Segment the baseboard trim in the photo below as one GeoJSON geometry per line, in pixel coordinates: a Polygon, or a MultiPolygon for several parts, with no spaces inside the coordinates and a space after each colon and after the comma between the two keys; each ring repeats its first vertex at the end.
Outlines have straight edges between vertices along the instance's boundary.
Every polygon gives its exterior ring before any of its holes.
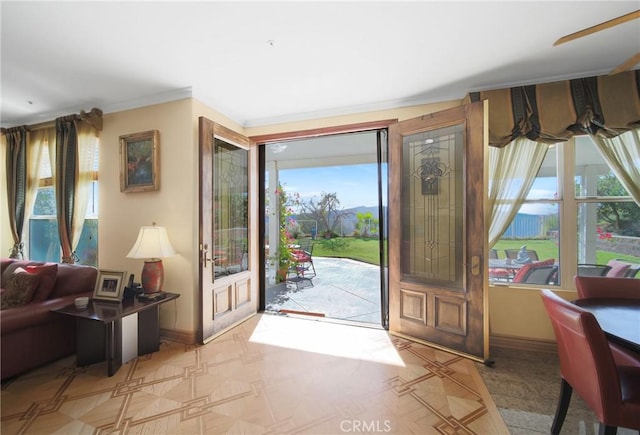
{"type": "Polygon", "coordinates": [[[197,344],[196,331],[188,331],[178,330],[172,329],[160,328],[160,338],[164,339],[185,344],[192,345],[197,344]]]}
{"type": "Polygon", "coordinates": [[[490,347],[510,349],[511,350],[517,350],[550,353],[557,353],[557,346],[555,341],[517,337],[507,336],[502,336],[490,335],[490,347]]]}

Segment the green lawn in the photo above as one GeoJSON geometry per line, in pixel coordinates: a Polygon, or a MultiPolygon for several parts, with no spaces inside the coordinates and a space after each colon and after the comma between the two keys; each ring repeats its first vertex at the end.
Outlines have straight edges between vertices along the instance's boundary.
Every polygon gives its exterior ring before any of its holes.
{"type": "MultiPolygon", "coordinates": [[[[314,242],[313,253],[314,256],[348,258],[376,265],[380,265],[379,252],[379,240],[375,239],[345,238],[335,238],[330,241],[319,239],[314,242]],[[332,245],[336,248],[331,250],[332,245]]],[[[384,243],[386,250],[386,240],[384,243]]]]}
{"type": "MultiPolygon", "coordinates": [[[[500,258],[505,258],[504,249],[518,249],[525,244],[528,250],[536,250],[540,260],[552,258],[558,260],[559,254],[558,245],[552,240],[500,240],[494,247],[498,252],[500,258]]],[[[609,260],[617,258],[625,260],[634,263],[640,263],[640,258],[628,255],[606,251],[597,251],[596,256],[596,264],[607,264],[609,260]]]]}
{"type": "MultiPolygon", "coordinates": [[[[336,238],[329,241],[319,239],[314,242],[313,255],[326,257],[349,258],[376,265],[379,265],[379,241],[375,239],[345,238],[336,238]]],[[[552,258],[558,260],[559,254],[559,250],[554,240],[531,240],[501,240],[493,247],[498,250],[499,258],[504,258],[504,249],[518,249],[523,245],[527,245],[527,249],[533,250],[537,251],[540,260],[552,258]]],[[[640,258],[628,255],[605,251],[597,251],[597,264],[607,264],[608,261],[615,258],[623,259],[632,263],[640,263],[640,258]]],[[[386,240],[384,243],[386,248],[386,240]]]]}

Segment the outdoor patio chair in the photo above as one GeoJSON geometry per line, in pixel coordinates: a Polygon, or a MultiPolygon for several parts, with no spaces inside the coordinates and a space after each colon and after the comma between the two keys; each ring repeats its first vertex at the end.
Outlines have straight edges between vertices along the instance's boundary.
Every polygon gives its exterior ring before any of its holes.
{"type": "Polygon", "coordinates": [[[640,264],[634,264],[622,259],[612,259],[607,264],[612,268],[607,272],[606,276],[611,277],[618,277],[633,278],[637,275],[640,270],[640,264]]]}
{"type": "Polygon", "coordinates": [[[557,272],[558,268],[555,264],[555,259],[549,259],[543,261],[526,264],[522,268],[518,270],[513,280],[514,283],[541,284],[546,285],[551,284],[555,284],[557,280],[557,272]]]}
{"type": "Polygon", "coordinates": [[[307,278],[310,279],[316,276],[316,271],[313,262],[312,254],[313,250],[313,241],[309,239],[303,239],[298,242],[298,246],[293,249],[291,253],[292,259],[292,269],[296,274],[297,277],[307,278]]]}
{"type": "Polygon", "coordinates": [[[610,269],[611,269],[611,265],[587,264],[578,264],[578,276],[605,276],[610,269]]]}

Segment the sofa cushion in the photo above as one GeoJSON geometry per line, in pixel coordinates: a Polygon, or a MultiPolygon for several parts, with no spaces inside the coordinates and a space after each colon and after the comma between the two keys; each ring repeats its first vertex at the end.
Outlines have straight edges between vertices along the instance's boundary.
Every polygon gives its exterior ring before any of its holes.
{"type": "Polygon", "coordinates": [[[3,288],[5,287],[4,283],[6,283],[9,279],[19,267],[25,268],[29,264],[34,264],[23,260],[14,260],[5,267],[2,273],[1,279],[3,288]]]}
{"type": "Polygon", "coordinates": [[[38,302],[48,299],[54,288],[58,271],[58,264],[54,263],[47,263],[43,265],[30,265],[26,266],[26,271],[32,274],[35,274],[39,276],[39,284],[37,289],[31,301],[38,302]]]}
{"type": "Polygon", "coordinates": [[[97,277],[97,269],[92,266],[62,263],[58,265],[58,272],[54,289],[49,298],[52,299],[94,290],[97,277]]]}
{"type": "Polygon", "coordinates": [[[3,283],[4,290],[1,296],[0,309],[5,310],[3,309],[24,305],[30,302],[34,294],[38,287],[40,278],[38,275],[28,273],[24,268],[18,267],[14,271],[3,283]]]}

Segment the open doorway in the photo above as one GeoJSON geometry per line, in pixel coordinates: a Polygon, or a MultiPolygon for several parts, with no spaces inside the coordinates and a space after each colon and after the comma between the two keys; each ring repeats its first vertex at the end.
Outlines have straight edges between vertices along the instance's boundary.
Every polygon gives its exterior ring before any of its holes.
{"type": "Polygon", "coordinates": [[[268,312],[300,314],[386,327],[387,315],[387,158],[387,141],[386,130],[372,130],[363,132],[347,133],[261,144],[262,187],[264,218],[261,234],[264,239],[263,308],[268,312]]]}

